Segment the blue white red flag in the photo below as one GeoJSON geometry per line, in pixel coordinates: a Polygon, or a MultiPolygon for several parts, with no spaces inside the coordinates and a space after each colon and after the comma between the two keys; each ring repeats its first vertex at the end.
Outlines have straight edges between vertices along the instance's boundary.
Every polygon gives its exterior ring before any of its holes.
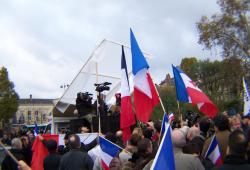
{"type": "Polygon", "coordinates": [[[122,47],[121,66],[121,99],[120,118],[120,127],[123,132],[123,140],[124,144],[128,139],[129,141],[131,134],[130,126],[134,125],[135,124],[135,120],[134,113],[132,109],[132,104],[130,95],[129,80],[128,75],[126,62],[124,50],[123,45],[122,47]]]}
{"type": "Polygon", "coordinates": [[[34,135],[34,136],[38,136],[39,132],[39,130],[36,122],[35,122],[34,135]]]}
{"type": "Polygon", "coordinates": [[[243,115],[245,116],[250,115],[250,97],[247,84],[246,83],[244,77],[243,78],[243,85],[244,99],[244,110],[243,115]]]}
{"type": "Polygon", "coordinates": [[[153,170],[175,170],[175,162],[174,158],[172,142],[171,137],[171,128],[169,124],[167,124],[166,129],[166,130],[164,133],[161,143],[159,147],[156,155],[152,165],[150,169],[153,170]]]}
{"type": "Polygon", "coordinates": [[[197,105],[198,109],[203,113],[210,117],[215,117],[219,110],[217,108],[211,100],[207,97],[205,93],[203,93],[189,77],[180,69],[172,65],[175,82],[177,99],[178,101],[183,102],[192,103],[193,105],[197,105]]]}
{"type": "Polygon", "coordinates": [[[164,134],[165,130],[169,120],[173,120],[174,119],[174,115],[171,111],[168,116],[165,112],[164,114],[161,127],[161,134],[164,134]]]}
{"type": "Polygon", "coordinates": [[[122,148],[121,148],[115,144],[108,140],[103,137],[99,136],[99,143],[102,151],[101,151],[100,155],[102,166],[105,170],[109,170],[109,165],[112,159],[119,154],[122,150],[122,148]]]}
{"type": "Polygon", "coordinates": [[[134,103],[137,119],[142,122],[147,123],[150,117],[154,107],[158,104],[160,103],[159,98],[152,80],[150,75],[148,71],[149,66],[143,54],[140,49],[133,33],[131,29],[130,30],[131,51],[132,55],[132,70],[134,77],[134,103]]]}
{"type": "Polygon", "coordinates": [[[214,135],[209,147],[205,155],[205,158],[207,158],[212,161],[213,164],[217,166],[222,164],[222,158],[220,152],[218,143],[216,139],[215,135],[214,135]]]}

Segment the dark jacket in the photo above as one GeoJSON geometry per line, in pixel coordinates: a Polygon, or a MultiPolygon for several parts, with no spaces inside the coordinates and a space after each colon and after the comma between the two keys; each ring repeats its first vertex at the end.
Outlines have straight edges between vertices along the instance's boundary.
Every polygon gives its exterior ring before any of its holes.
{"type": "Polygon", "coordinates": [[[50,153],[46,158],[45,156],[44,163],[44,170],[59,170],[60,161],[61,159],[61,155],[60,155],[56,153],[50,153]]]}
{"type": "MultiPolygon", "coordinates": [[[[1,167],[2,165],[2,170],[16,170],[18,169],[18,165],[14,162],[10,156],[6,155],[6,156],[3,161],[1,167]]],[[[24,156],[21,152],[20,150],[15,149],[11,149],[10,152],[18,159],[16,160],[21,160],[25,161],[25,157],[24,156]]]]}
{"type": "Polygon", "coordinates": [[[66,154],[62,156],[60,163],[60,170],[92,170],[93,168],[93,162],[89,155],[79,150],[70,150],[70,151],[66,153],[66,154]]]}
{"type": "Polygon", "coordinates": [[[225,157],[224,164],[218,167],[213,168],[213,170],[249,170],[250,168],[250,163],[249,165],[247,161],[243,156],[229,155],[225,157]]]}

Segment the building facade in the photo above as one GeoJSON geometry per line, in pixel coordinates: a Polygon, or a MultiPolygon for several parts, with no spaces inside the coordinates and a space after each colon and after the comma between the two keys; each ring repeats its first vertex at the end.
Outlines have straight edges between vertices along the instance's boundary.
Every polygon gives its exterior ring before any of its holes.
{"type": "Polygon", "coordinates": [[[12,123],[15,124],[22,124],[31,125],[37,122],[37,124],[46,124],[50,121],[52,116],[51,117],[53,106],[54,108],[55,100],[53,99],[36,99],[31,98],[27,99],[19,99],[19,106],[17,111],[12,120],[12,123]]]}

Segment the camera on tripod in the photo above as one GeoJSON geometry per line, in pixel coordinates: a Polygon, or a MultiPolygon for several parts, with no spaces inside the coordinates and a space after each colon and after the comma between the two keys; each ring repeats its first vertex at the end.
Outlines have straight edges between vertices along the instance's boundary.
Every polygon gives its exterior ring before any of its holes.
{"type": "Polygon", "coordinates": [[[111,87],[107,86],[113,84],[109,82],[103,82],[105,83],[96,84],[98,83],[94,84],[96,87],[95,91],[99,92],[100,93],[106,90],[107,91],[111,89],[109,88],[111,87]]]}

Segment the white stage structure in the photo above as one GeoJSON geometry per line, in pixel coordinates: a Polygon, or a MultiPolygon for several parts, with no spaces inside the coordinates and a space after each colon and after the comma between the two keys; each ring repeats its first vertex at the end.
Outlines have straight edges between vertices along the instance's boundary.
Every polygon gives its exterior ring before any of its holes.
{"type": "MultiPolygon", "coordinates": [[[[114,94],[120,90],[121,66],[121,61],[122,45],[124,46],[124,50],[126,59],[128,72],[130,75],[130,80],[132,79],[132,59],[130,47],[119,43],[104,39],[94,50],[71,83],[57,103],[55,107],[63,114],[71,104],[75,105],[76,96],[78,92],[88,92],[93,94],[93,99],[96,100],[96,93],[94,84],[97,83],[109,82],[112,83],[109,91],[104,91],[103,93],[106,97],[106,103],[112,103],[115,99],[114,94]]],[[[143,52],[146,59],[150,59],[153,57],[150,54],[143,52]]],[[[130,84],[132,87],[132,81],[130,81],[130,84]]]]}

